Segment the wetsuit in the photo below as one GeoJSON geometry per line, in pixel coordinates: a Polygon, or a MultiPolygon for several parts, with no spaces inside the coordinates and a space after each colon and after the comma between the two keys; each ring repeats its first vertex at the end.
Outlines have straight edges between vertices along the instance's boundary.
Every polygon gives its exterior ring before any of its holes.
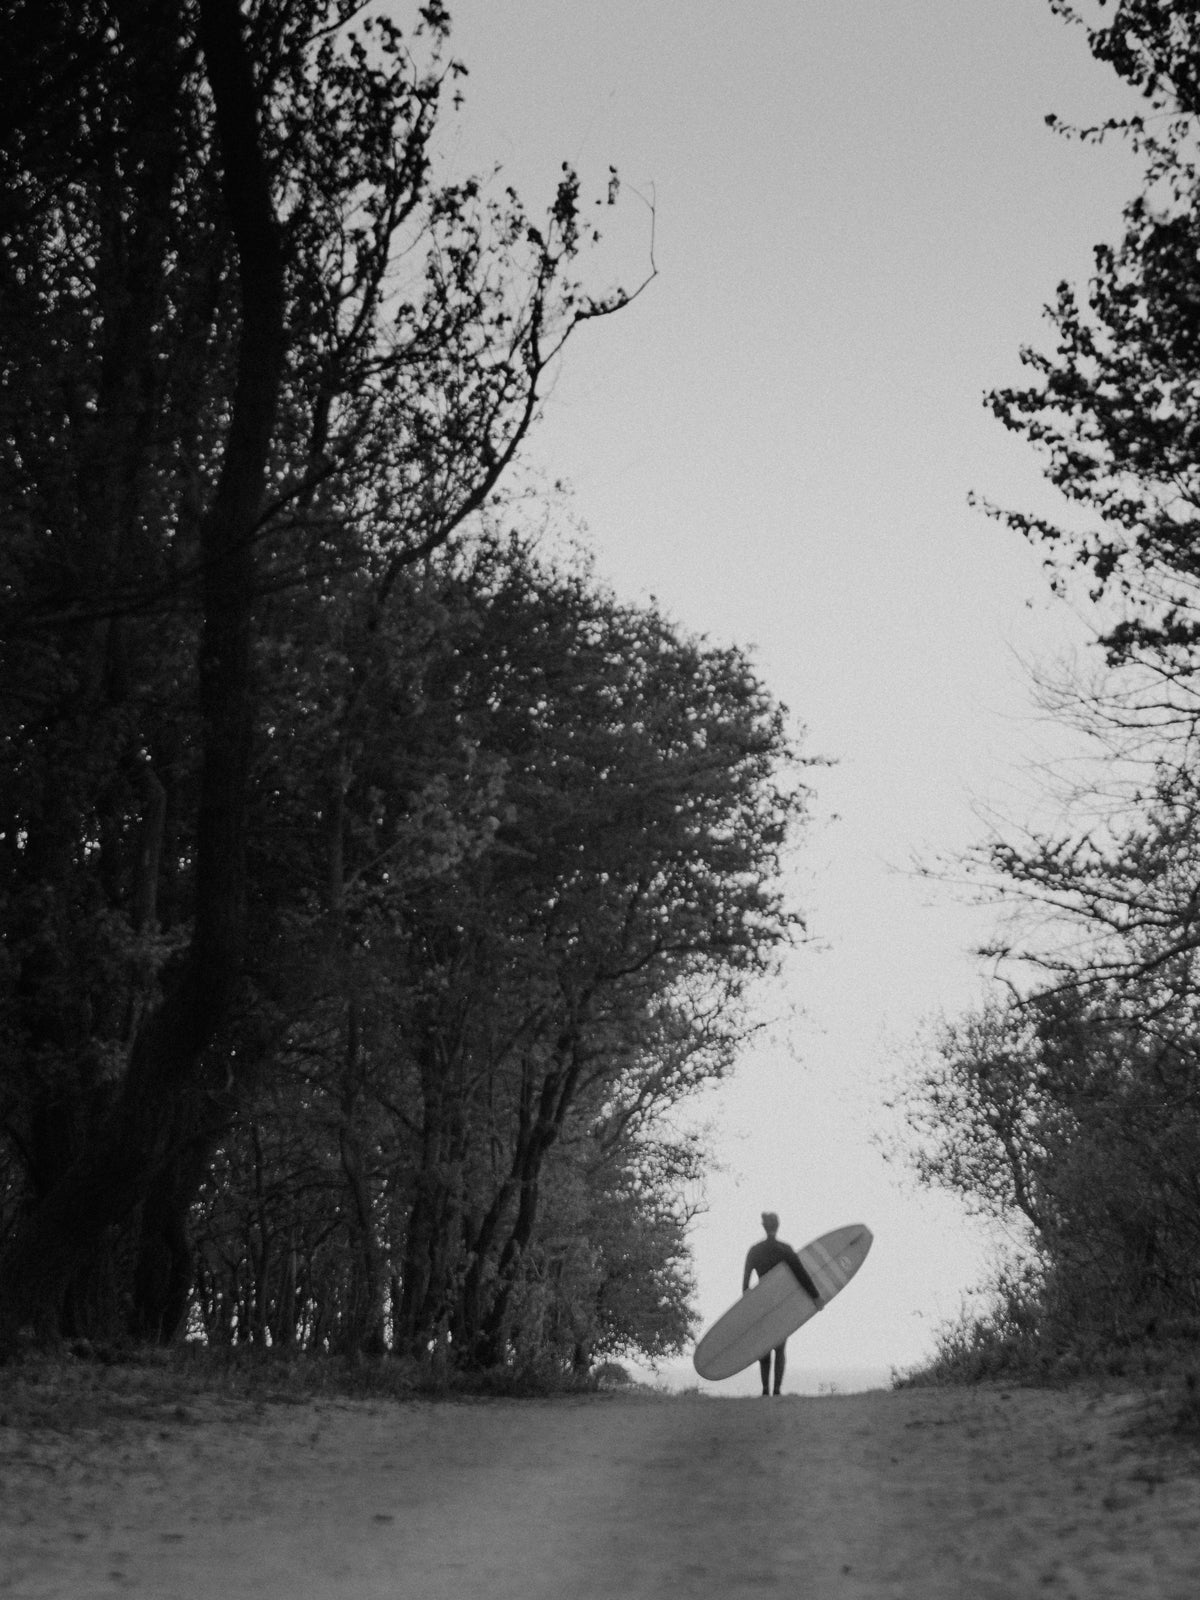
{"type": "Polygon", "coordinates": [[[794,1249],[776,1238],[768,1237],[753,1246],[748,1253],[744,1272],[743,1291],[749,1286],[751,1271],[756,1272],[760,1279],[775,1266],[781,1262],[786,1262],[802,1288],[815,1300],[820,1301],[819,1292],[794,1249]]]}
{"type": "MultiPolygon", "coordinates": [[[[746,1259],[743,1282],[743,1293],[749,1286],[751,1272],[757,1272],[760,1282],[764,1275],[781,1262],[787,1264],[803,1290],[820,1306],[820,1295],[808,1272],[792,1247],[770,1235],[751,1247],[746,1259]]],[[[775,1348],[774,1393],[780,1394],[786,1359],[786,1339],[775,1348]]],[[[763,1395],[770,1393],[770,1377],[771,1357],[769,1353],[760,1360],[763,1395]]]]}

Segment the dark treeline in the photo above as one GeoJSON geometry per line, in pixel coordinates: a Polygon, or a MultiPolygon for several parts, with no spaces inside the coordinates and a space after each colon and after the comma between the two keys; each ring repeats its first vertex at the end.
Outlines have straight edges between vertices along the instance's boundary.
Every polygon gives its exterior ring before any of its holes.
{"type": "Polygon", "coordinates": [[[479,539],[402,585],[382,627],[357,639],[376,669],[356,672],[354,644],[343,631],[340,662],[316,639],[318,694],[298,651],[289,658],[261,785],[250,880],[265,890],[251,1029],[276,1018],[263,1084],[201,1191],[199,1311],[210,1337],[314,1338],[370,1348],[385,1341],[422,1351],[436,1334],[484,1366],[506,1361],[524,1339],[584,1362],[601,1347],[667,1348],[687,1331],[681,1190],[698,1171],[691,1143],[662,1137],[658,1120],[687,1090],[725,1070],[740,1032],[739,995],[787,929],[788,917],[765,883],[797,806],[771,776],[786,755],[781,720],[738,654],[684,641],[652,611],[621,607],[582,576],[543,568],[519,542],[479,539]],[[337,827],[323,798],[332,779],[338,790],[337,827]]]}
{"type": "Polygon", "coordinates": [[[576,175],[565,167],[549,215],[533,223],[512,191],[436,178],[435,129],[459,78],[441,5],[421,7],[411,34],[353,0],[91,0],[9,6],[0,64],[0,721],[4,766],[0,813],[0,1353],[26,1337],[244,1342],[352,1353],[388,1350],[479,1367],[538,1362],[582,1370],[605,1351],[676,1349],[689,1328],[686,1222],[702,1152],[666,1115],[690,1090],[724,1072],[745,1029],[744,992],[797,925],[777,889],[781,853],[806,801],[783,718],[741,653],[688,638],[650,606],[622,605],[575,559],[506,529],[495,496],[535,421],[548,370],[580,323],[620,312],[638,287],[590,297],[573,274],[590,241],[576,175]]]}
{"type": "Polygon", "coordinates": [[[1088,781],[1075,763],[1063,826],[1000,831],[974,853],[971,868],[1012,911],[992,952],[1006,981],[996,1000],[936,1030],[905,1100],[915,1158],[924,1178],[960,1193],[978,1210],[1022,1224],[1033,1251],[1003,1273],[993,1316],[950,1337],[948,1354],[982,1371],[995,1362],[1123,1361],[1122,1350],[1182,1340],[1191,1348],[1200,1330],[1200,704],[1196,681],[1200,655],[1200,295],[1200,21],[1191,5],[1135,0],[1079,8],[1051,0],[1053,10],[1085,27],[1091,51],[1145,98],[1144,113],[1075,136],[1129,139],[1144,161],[1144,187],[1126,209],[1120,242],[1095,249],[1095,273],[1083,293],[1064,283],[1048,311],[1053,349],[1022,353],[1030,381],[987,397],[999,420],[1043,454],[1047,476],[1068,502],[1062,523],[989,506],[990,512],[1042,547],[1054,587],[1097,606],[1097,672],[1044,684],[1051,705],[1097,752],[1088,781]]]}

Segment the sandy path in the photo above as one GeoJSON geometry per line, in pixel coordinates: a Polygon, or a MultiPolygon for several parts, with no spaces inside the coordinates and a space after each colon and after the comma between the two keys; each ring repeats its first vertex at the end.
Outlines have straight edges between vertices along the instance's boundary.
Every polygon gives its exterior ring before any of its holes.
{"type": "Polygon", "coordinates": [[[117,1434],[20,1434],[0,1427],[0,1595],[36,1600],[81,1600],[133,1593],[166,1600],[505,1600],[655,1600],[661,1596],[730,1600],[770,1593],[824,1600],[1025,1600],[1040,1595],[1088,1600],[1194,1600],[1200,1593],[1200,1481],[1177,1459],[1167,1468],[1124,1436],[1131,1400],[991,1389],[780,1400],[622,1397],[548,1402],[275,1405],[259,1413],[198,1401],[187,1421],[125,1424],[117,1434]]]}

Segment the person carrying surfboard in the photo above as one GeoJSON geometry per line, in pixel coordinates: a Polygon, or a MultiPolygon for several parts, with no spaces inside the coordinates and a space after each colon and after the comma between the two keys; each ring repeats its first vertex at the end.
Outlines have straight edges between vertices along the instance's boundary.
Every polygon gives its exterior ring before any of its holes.
{"type": "MultiPolygon", "coordinates": [[[[779,1219],[774,1212],[763,1212],[761,1218],[766,1237],[751,1247],[746,1257],[742,1288],[743,1294],[750,1288],[751,1273],[756,1273],[759,1279],[781,1262],[786,1263],[805,1292],[820,1306],[822,1302],[819,1292],[796,1252],[791,1246],[777,1238],[779,1219]]],[[[774,1394],[779,1396],[786,1362],[786,1338],[774,1350],[774,1394]]],[[[762,1394],[767,1397],[771,1392],[771,1352],[759,1361],[762,1383],[762,1394]]]]}

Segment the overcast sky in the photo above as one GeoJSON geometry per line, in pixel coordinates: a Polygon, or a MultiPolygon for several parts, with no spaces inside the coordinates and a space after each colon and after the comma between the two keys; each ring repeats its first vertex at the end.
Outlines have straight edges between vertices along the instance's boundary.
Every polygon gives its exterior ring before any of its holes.
{"type": "Polygon", "coordinates": [[[622,175],[621,205],[598,212],[608,234],[592,282],[634,281],[647,262],[649,211],[637,196],[655,196],[657,280],[620,317],[590,326],[571,345],[529,459],[569,483],[601,576],[629,599],[654,595],[683,628],[752,647],[763,678],[806,730],[807,749],[839,763],[816,777],[819,823],[799,861],[798,890],[821,948],[799,952],[762,1004],[763,1017],[803,1011],[789,1031],[748,1050],[736,1079],[704,1099],[721,1165],[693,1234],[701,1313],[706,1324],[738,1294],[743,1256],[769,1206],[794,1245],[843,1222],[866,1221],[877,1242],[855,1285],[791,1345],[792,1368],[907,1367],[932,1350],[933,1331],[981,1276],[980,1236],[953,1205],[918,1195],[875,1147],[890,1129],[879,1086],[923,1016],[969,1002],[980,982],[969,948],[988,923],[911,874],[912,859],[954,853],[979,834],[974,803],[1018,809],[1030,761],[1054,744],[1033,716],[1021,659],[1053,656],[1083,638],[1079,623],[1049,596],[1036,554],[966,505],[969,490],[1028,509],[1054,505],[1030,453],[984,411],[983,391],[1016,378],[1019,346],[1042,339],[1041,310],[1061,278],[1085,279],[1095,242],[1114,237],[1138,174],[1120,146],[1080,147],[1047,130],[1047,112],[1087,125],[1127,105],[1114,75],[1091,60],[1082,33],[1054,19],[1047,0],[606,0],[456,0],[452,47],[470,70],[449,158],[463,168],[500,164],[532,210],[549,203],[563,159],[577,165],[586,193],[602,193],[610,163],[622,175]]]}

